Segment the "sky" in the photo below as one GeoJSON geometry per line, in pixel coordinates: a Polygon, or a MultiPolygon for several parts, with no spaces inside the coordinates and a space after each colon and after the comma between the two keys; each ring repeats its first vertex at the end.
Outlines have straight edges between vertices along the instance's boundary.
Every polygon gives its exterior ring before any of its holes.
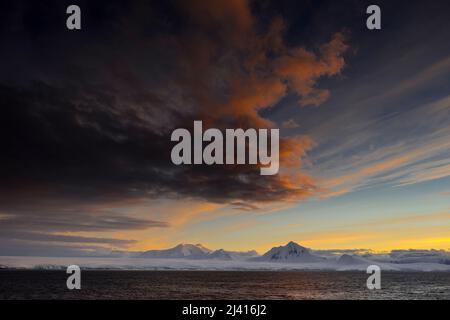
{"type": "Polygon", "coordinates": [[[373,2],[352,0],[252,1],[236,0],[220,1],[3,1],[0,5],[0,106],[0,255],[71,256],[108,254],[111,250],[136,251],[170,247],[180,243],[200,243],[213,249],[264,251],[290,241],[319,250],[365,249],[381,252],[397,249],[450,249],[450,40],[450,3],[446,1],[376,1],[381,8],[382,30],[366,29],[366,8],[373,2]],[[175,165],[170,161],[171,132],[177,128],[192,129],[194,120],[202,120],[205,128],[280,128],[280,174],[261,177],[258,165],[175,165]],[[76,4],[81,7],[82,30],[70,31],[66,28],[66,6],[76,4]]]}

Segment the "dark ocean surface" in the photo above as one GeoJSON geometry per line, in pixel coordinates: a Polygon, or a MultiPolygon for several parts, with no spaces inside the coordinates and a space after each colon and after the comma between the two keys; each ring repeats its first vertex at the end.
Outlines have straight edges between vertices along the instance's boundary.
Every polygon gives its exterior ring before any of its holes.
{"type": "Polygon", "coordinates": [[[26,270],[0,270],[0,299],[446,299],[450,299],[450,272],[383,272],[381,276],[382,290],[369,290],[366,286],[366,280],[369,275],[364,272],[280,272],[200,271],[81,271],[81,290],[67,290],[66,280],[69,275],[62,271],[26,270]]]}

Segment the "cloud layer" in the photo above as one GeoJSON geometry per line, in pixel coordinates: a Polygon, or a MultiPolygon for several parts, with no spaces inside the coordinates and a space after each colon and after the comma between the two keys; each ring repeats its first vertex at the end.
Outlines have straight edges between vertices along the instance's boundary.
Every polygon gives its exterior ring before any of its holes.
{"type": "Polygon", "coordinates": [[[329,91],[318,87],[319,78],[338,75],[345,66],[343,55],[348,47],[343,33],[330,34],[328,42],[315,44],[313,48],[287,45],[284,36],[287,26],[282,17],[260,20],[248,1],[227,1],[176,1],[166,5],[138,2],[131,5],[113,1],[101,4],[84,3],[84,31],[74,35],[55,27],[61,3],[44,12],[35,4],[17,4],[8,8],[5,19],[11,23],[11,33],[1,35],[5,41],[11,40],[1,56],[5,70],[0,79],[0,92],[3,113],[0,120],[1,176],[1,231],[10,239],[68,243],[77,242],[128,245],[126,240],[91,237],[84,238],[56,235],[61,232],[113,231],[168,227],[168,222],[131,217],[127,214],[103,208],[114,208],[115,202],[137,203],[142,200],[159,198],[190,199],[233,205],[246,209],[256,207],[256,203],[297,200],[313,195],[317,188],[312,178],[300,173],[301,158],[315,144],[306,136],[283,137],[281,143],[281,167],[288,171],[272,177],[261,177],[256,166],[175,167],[170,160],[170,133],[177,127],[191,128],[194,120],[203,120],[205,127],[232,128],[249,128],[274,127],[275,123],[260,114],[275,105],[289,93],[298,95],[299,106],[319,105],[329,97],[329,91]],[[26,22],[32,11],[42,21],[36,29],[26,22]],[[109,12],[106,16],[96,17],[94,12],[109,12]]]}

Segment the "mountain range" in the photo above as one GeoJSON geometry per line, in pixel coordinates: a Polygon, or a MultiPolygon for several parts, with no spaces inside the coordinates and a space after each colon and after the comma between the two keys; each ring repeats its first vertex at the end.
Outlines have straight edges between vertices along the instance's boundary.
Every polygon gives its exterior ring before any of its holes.
{"type": "Polygon", "coordinates": [[[175,247],[163,250],[151,250],[140,253],[137,257],[142,258],[174,259],[206,259],[229,260],[242,260],[250,258],[257,257],[258,255],[256,251],[241,252],[231,251],[227,251],[223,249],[216,250],[214,251],[205,247],[200,244],[180,244],[175,247]]]}
{"type": "Polygon", "coordinates": [[[221,249],[217,250],[211,250],[200,244],[180,244],[172,248],[161,250],[151,250],[139,252],[121,251],[112,251],[101,256],[75,257],[0,257],[0,269],[17,268],[50,269],[65,269],[68,265],[75,264],[88,269],[173,270],[337,270],[341,271],[356,270],[365,271],[368,266],[375,264],[384,270],[403,271],[450,271],[450,252],[442,250],[394,250],[390,253],[377,254],[368,252],[356,254],[359,250],[339,250],[314,251],[291,241],[283,246],[273,247],[261,256],[255,251],[240,252],[221,249]]]}
{"type": "Polygon", "coordinates": [[[256,261],[279,262],[298,262],[305,263],[322,262],[326,260],[326,258],[313,254],[311,250],[291,241],[284,246],[274,247],[260,257],[256,251],[239,252],[235,251],[228,251],[221,249],[213,251],[200,244],[180,244],[172,248],[161,250],[149,250],[135,255],[135,257],[141,258],[164,259],[191,259],[196,260],[203,259],[226,260],[245,260],[256,261]]]}
{"type": "Polygon", "coordinates": [[[363,254],[331,254],[310,249],[291,241],[285,245],[274,247],[262,255],[253,250],[244,252],[232,251],[228,251],[224,249],[212,250],[200,244],[180,244],[172,248],[159,250],[151,250],[139,252],[121,251],[112,251],[105,257],[118,258],[166,259],[201,260],[238,261],[270,262],[303,263],[335,262],[338,265],[361,265],[373,263],[374,261],[398,264],[415,263],[422,263],[420,262],[443,264],[450,265],[450,253],[442,250],[394,250],[389,254],[377,254],[369,253],[363,254]]]}

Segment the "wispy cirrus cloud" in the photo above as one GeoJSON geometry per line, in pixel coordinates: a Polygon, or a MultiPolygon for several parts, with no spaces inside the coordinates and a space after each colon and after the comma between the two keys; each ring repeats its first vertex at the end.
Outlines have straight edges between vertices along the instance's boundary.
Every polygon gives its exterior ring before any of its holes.
{"type": "Polygon", "coordinates": [[[348,141],[322,153],[315,160],[315,166],[311,168],[313,175],[322,177],[321,186],[329,190],[328,196],[340,195],[359,189],[382,185],[401,186],[444,178],[450,175],[449,165],[450,151],[450,129],[448,125],[450,121],[450,97],[447,96],[419,106],[381,118],[377,121],[367,123],[366,129],[354,137],[350,137],[348,141]],[[385,134],[392,134],[391,140],[386,140],[385,134]],[[340,155],[350,153],[344,160],[340,155]],[[378,141],[383,141],[381,145],[378,141]]]}

